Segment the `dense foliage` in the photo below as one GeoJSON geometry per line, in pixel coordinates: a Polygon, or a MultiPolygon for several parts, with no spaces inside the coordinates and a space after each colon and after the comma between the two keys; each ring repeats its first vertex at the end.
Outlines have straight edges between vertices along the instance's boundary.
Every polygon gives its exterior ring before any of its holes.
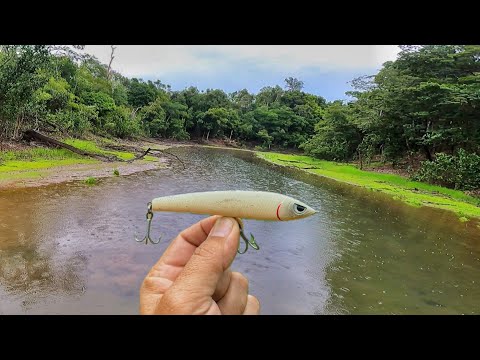
{"type": "Polygon", "coordinates": [[[275,86],[264,87],[255,95],[245,89],[228,94],[218,88],[200,91],[193,86],[176,92],[161,82],[127,78],[89,56],[80,56],[77,51],[81,46],[59,47],[43,45],[0,45],[0,139],[18,139],[26,128],[79,135],[89,132],[105,136],[124,137],[146,136],[176,139],[229,139],[237,142],[265,147],[301,148],[309,155],[335,161],[361,160],[362,165],[374,159],[397,164],[409,158],[409,165],[425,160],[415,178],[463,189],[479,189],[478,158],[480,151],[480,45],[448,45],[402,46],[397,61],[386,62],[378,74],[353,80],[352,101],[327,103],[324,98],[303,92],[303,81],[290,77],[285,80],[285,87],[275,86]]]}
{"type": "MultiPolygon", "coordinates": [[[[355,100],[343,105],[331,105],[320,122],[315,126],[316,133],[303,147],[308,154],[328,159],[345,160],[356,159],[367,162],[375,157],[396,163],[406,159],[424,159],[421,170],[414,178],[462,189],[480,189],[480,173],[477,156],[480,152],[480,45],[429,45],[425,46],[402,46],[397,61],[385,63],[377,75],[354,79],[353,84],[356,90],[349,93],[355,100]]],[[[409,167],[417,165],[408,160],[409,167]]]]}
{"type": "Polygon", "coordinates": [[[434,161],[424,161],[419,171],[413,176],[414,180],[428,182],[457,189],[473,190],[480,189],[480,156],[472,153],[467,153],[464,149],[460,149],[455,155],[451,155],[443,153],[439,153],[434,161]]]}
{"type": "Polygon", "coordinates": [[[71,48],[61,48],[43,45],[1,46],[0,51],[0,110],[1,138],[19,138],[26,128],[39,128],[45,131],[56,131],[78,135],[90,132],[101,135],[125,138],[141,135],[182,140],[189,139],[227,139],[256,144],[266,147],[275,146],[295,148],[307,140],[321,116],[326,103],[323,98],[302,92],[303,82],[294,78],[285,79],[285,90],[278,86],[262,88],[256,96],[245,89],[228,94],[218,89],[199,90],[193,87],[178,91],[171,91],[170,87],[158,81],[144,81],[136,78],[128,79],[90,56],[80,56],[71,48]]]}

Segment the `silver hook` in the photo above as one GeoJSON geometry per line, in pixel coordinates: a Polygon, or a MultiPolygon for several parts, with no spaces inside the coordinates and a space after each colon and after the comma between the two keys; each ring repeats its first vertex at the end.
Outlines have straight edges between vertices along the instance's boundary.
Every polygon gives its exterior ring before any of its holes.
{"type": "Polygon", "coordinates": [[[147,212],[146,216],[147,222],[147,232],[144,238],[142,239],[134,238],[138,242],[145,242],[147,245],[149,241],[153,244],[158,244],[161,240],[162,236],[156,241],[155,241],[150,237],[151,223],[151,222],[153,218],[152,204],[150,201],[147,206],[147,212]]]}
{"type": "Polygon", "coordinates": [[[244,250],[242,251],[241,252],[239,248],[237,251],[239,254],[243,254],[247,251],[249,246],[250,246],[256,250],[260,250],[258,245],[255,241],[254,235],[250,233],[250,240],[248,239],[244,233],[243,228],[244,228],[242,219],[236,218],[237,221],[239,225],[241,238],[244,240],[245,246],[244,250]]]}

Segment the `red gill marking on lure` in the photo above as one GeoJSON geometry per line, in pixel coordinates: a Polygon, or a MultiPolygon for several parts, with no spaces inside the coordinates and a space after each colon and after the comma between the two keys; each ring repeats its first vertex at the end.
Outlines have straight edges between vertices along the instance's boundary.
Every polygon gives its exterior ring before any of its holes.
{"type": "Polygon", "coordinates": [[[280,203],[277,208],[276,213],[277,218],[281,221],[282,221],[279,215],[279,211],[282,204],[283,203],[280,203]]]}

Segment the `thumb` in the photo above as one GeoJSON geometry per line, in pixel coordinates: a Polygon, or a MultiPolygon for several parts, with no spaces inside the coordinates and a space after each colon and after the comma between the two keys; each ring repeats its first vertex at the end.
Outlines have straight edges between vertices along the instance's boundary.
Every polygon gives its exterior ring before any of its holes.
{"type": "Polygon", "coordinates": [[[238,248],[239,240],[239,226],[235,219],[228,217],[219,217],[205,241],[198,247],[176,280],[172,287],[179,291],[184,291],[188,292],[188,296],[211,297],[214,293],[218,283],[224,271],[229,268],[235,257],[238,248]]]}

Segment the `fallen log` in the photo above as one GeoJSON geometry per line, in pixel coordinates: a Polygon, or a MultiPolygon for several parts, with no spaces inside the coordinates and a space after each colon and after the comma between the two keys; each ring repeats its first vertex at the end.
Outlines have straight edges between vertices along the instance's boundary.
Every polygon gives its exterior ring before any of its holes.
{"type": "MultiPolygon", "coordinates": [[[[134,152],[138,152],[138,148],[133,146],[121,145],[116,145],[106,144],[105,147],[109,149],[112,149],[118,151],[134,152]]],[[[154,151],[155,149],[148,148],[148,149],[139,155],[135,156],[133,159],[127,160],[122,160],[120,161],[132,162],[136,160],[139,160],[144,158],[147,154],[152,153],[151,151],[154,151]]]]}
{"type": "Polygon", "coordinates": [[[32,130],[26,130],[23,135],[23,139],[28,141],[35,140],[45,143],[51,146],[55,146],[59,147],[64,148],[80,155],[85,156],[91,157],[103,161],[115,161],[110,157],[102,155],[91,153],[77,148],[42,134],[36,131],[32,130]]]}
{"type": "Polygon", "coordinates": [[[175,157],[178,162],[180,162],[184,171],[186,168],[185,163],[176,155],[170,153],[165,150],[157,149],[150,149],[150,148],[146,151],[151,150],[152,152],[155,151],[163,153],[161,154],[166,154],[170,156],[175,157]]]}
{"type": "Polygon", "coordinates": [[[127,162],[134,162],[132,161],[143,159],[151,150],[149,147],[145,152],[140,155],[139,155],[132,159],[128,160],[125,161],[127,162]]]}
{"type": "MultiPolygon", "coordinates": [[[[36,140],[40,142],[45,143],[51,146],[55,146],[64,148],[69,150],[80,155],[94,158],[103,161],[114,162],[112,161],[126,162],[130,163],[137,160],[143,159],[149,153],[153,155],[153,151],[158,151],[162,153],[165,153],[176,158],[182,165],[185,170],[185,164],[175,155],[164,151],[165,150],[147,148],[148,149],[139,155],[135,156],[133,159],[127,160],[120,159],[114,156],[111,157],[103,155],[91,153],[87,151],[79,149],[33,130],[26,130],[23,135],[24,140],[29,141],[36,140]]],[[[114,146],[119,150],[130,150],[123,146],[114,146]]]]}

